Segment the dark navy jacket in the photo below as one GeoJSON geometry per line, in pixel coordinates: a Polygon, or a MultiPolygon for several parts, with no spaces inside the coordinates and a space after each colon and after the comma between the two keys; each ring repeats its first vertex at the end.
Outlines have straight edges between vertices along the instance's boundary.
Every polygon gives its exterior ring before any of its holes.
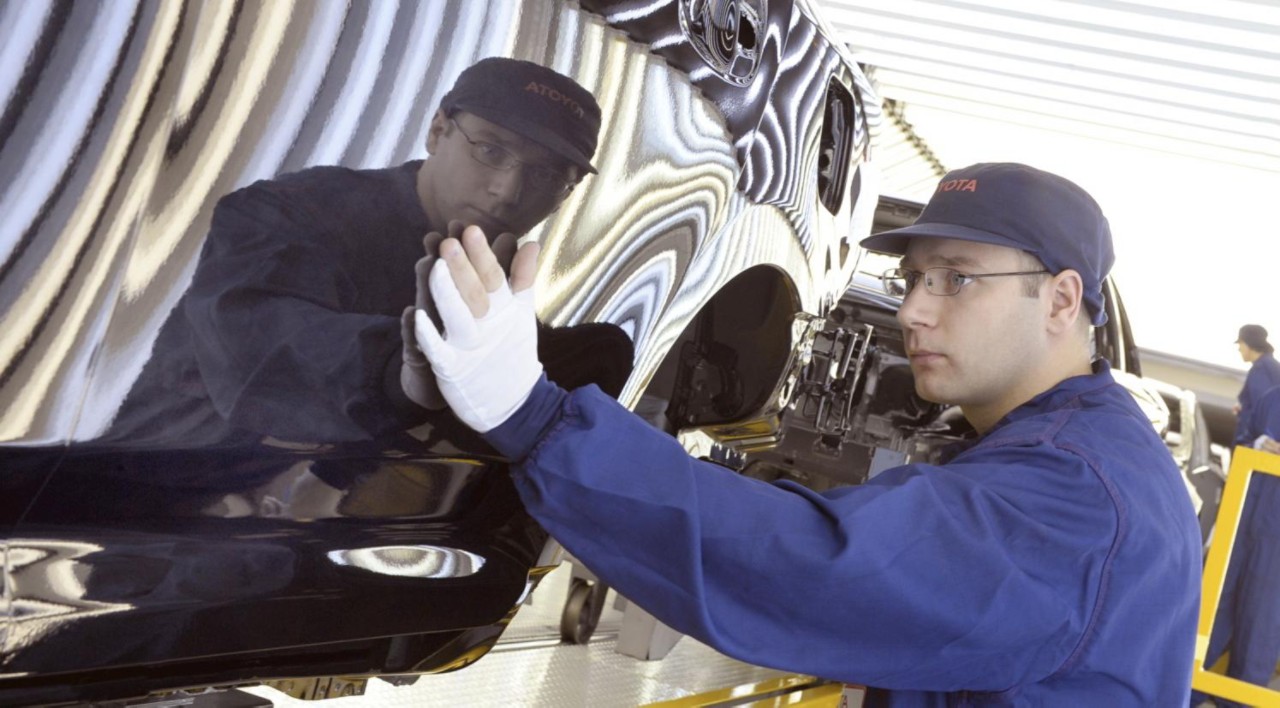
{"type": "MultiPolygon", "coordinates": [[[[244,446],[268,437],[286,441],[329,444],[371,441],[400,433],[427,421],[450,426],[451,436],[472,434],[412,404],[400,388],[401,314],[416,298],[415,262],[424,255],[423,238],[432,229],[417,197],[416,177],[421,160],[390,168],[365,170],[321,166],[261,181],[220,198],[191,285],[161,330],[151,358],[115,420],[106,440],[142,447],[244,446]]],[[[633,356],[631,341],[620,328],[603,322],[539,330],[539,356],[553,380],[570,389],[591,381],[617,395],[629,372],[633,356]]]]}
{"type": "Polygon", "coordinates": [[[866,705],[953,705],[1160,706],[1186,705],[1200,592],[1200,538],[1192,506],[1171,455],[1127,392],[1114,382],[1104,362],[1097,374],[1071,378],[1023,405],[944,465],[912,464],[885,471],[864,485],[818,493],[791,483],[767,484],[690,457],[679,444],[588,387],[569,394],[543,380],[513,417],[486,436],[514,461],[514,480],[529,510],[566,548],[612,586],[671,626],[743,661],[875,687],[866,705]]]}
{"type": "Polygon", "coordinates": [[[422,423],[424,413],[401,393],[399,378],[402,345],[400,315],[417,296],[413,263],[423,255],[422,237],[431,229],[416,196],[417,161],[378,171],[319,166],[257,183],[220,198],[191,285],[160,332],[151,358],[117,417],[110,438],[160,447],[170,440],[187,447],[255,441],[266,435],[285,440],[332,443],[368,440],[422,423]]]}
{"type": "Polygon", "coordinates": [[[1270,352],[1262,355],[1253,362],[1246,376],[1246,380],[1238,397],[1238,401],[1241,407],[1237,417],[1235,444],[1250,446],[1263,431],[1255,427],[1254,409],[1265,393],[1280,384],[1280,364],[1270,352]]]}

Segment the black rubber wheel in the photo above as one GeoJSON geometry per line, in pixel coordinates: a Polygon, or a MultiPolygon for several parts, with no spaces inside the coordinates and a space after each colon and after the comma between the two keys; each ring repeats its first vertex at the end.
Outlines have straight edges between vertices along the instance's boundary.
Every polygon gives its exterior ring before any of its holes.
{"type": "Polygon", "coordinates": [[[597,626],[603,609],[607,586],[600,582],[592,583],[582,578],[574,578],[571,583],[561,619],[560,630],[562,641],[572,644],[585,644],[589,641],[597,626]]]}

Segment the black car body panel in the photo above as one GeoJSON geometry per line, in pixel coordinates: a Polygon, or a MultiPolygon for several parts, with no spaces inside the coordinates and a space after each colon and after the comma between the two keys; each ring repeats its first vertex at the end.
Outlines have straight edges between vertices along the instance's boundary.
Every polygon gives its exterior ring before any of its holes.
{"type": "Polygon", "coordinates": [[[834,307],[856,266],[875,203],[869,139],[879,120],[879,102],[863,74],[807,1],[703,2],[430,0],[400,3],[194,3],[141,0],[132,3],[24,2],[5,6],[0,127],[0,519],[0,705],[60,704],[301,677],[365,676],[454,670],[477,659],[497,640],[522,598],[556,559],[544,533],[522,510],[501,459],[446,412],[404,435],[361,443],[262,439],[221,448],[198,445],[178,434],[140,441],[107,434],[193,275],[217,199],[257,180],[319,164],[383,168],[421,155],[427,119],[457,72],[486,55],[533,59],[572,75],[596,94],[605,112],[598,169],[534,235],[543,243],[538,315],[553,326],[603,320],[621,326],[635,342],[634,371],[620,399],[669,401],[677,425],[776,420],[788,376],[813,333],[795,323],[822,318],[834,307]]]}

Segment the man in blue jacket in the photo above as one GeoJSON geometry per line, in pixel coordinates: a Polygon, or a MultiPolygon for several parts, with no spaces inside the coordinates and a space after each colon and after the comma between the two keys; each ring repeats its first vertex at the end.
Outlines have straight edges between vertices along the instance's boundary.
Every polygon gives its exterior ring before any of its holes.
{"type": "Polygon", "coordinates": [[[941,465],[914,463],[885,471],[864,485],[818,493],[785,481],[771,485],[692,458],[670,439],[590,387],[567,393],[543,378],[534,354],[533,283],[536,246],[517,252],[508,283],[477,227],[443,243],[429,282],[446,331],[443,336],[423,313],[416,317],[416,335],[454,412],[513,460],[514,479],[527,508],[564,546],[609,584],[669,625],[744,661],[871,686],[866,705],[1172,706],[1188,701],[1200,571],[1200,543],[1194,513],[1171,456],[1130,396],[1111,377],[1106,361],[1090,361],[1090,325],[1105,322],[1102,283],[1113,261],[1109,227],[1097,204],[1078,186],[1060,177],[1018,164],[979,164],[947,174],[916,224],[865,239],[864,247],[903,256],[885,280],[906,297],[898,314],[918,391],[925,399],[956,404],[981,435],[941,465]]]}
{"type": "Polygon", "coordinates": [[[1237,341],[1240,356],[1250,367],[1234,410],[1237,416],[1237,423],[1234,441],[1236,445],[1252,446],[1258,436],[1264,433],[1259,424],[1259,417],[1255,412],[1258,403],[1265,393],[1280,384],[1280,363],[1273,355],[1274,347],[1268,343],[1268,331],[1260,325],[1246,324],[1240,328],[1237,341]]]}

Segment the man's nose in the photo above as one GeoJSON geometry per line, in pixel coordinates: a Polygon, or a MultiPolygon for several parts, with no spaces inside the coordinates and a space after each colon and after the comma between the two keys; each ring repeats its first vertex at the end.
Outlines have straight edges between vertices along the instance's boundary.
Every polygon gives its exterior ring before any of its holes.
{"type": "Polygon", "coordinates": [[[491,194],[498,198],[501,203],[513,204],[519,201],[523,190],[523,181],[522,168],[519,164],[509,169],[503,170],[493,170],[489,184],[489,190],[491,194]]]}
{"type": "Polygon", "coordinates": [[[923,282],[918,282],[906,296],[897,313],[897,318],[901,326],[906,329],[931,326],[936,323],[937,311],[941,297],[935,296],[928,292],[923,282]]]}

